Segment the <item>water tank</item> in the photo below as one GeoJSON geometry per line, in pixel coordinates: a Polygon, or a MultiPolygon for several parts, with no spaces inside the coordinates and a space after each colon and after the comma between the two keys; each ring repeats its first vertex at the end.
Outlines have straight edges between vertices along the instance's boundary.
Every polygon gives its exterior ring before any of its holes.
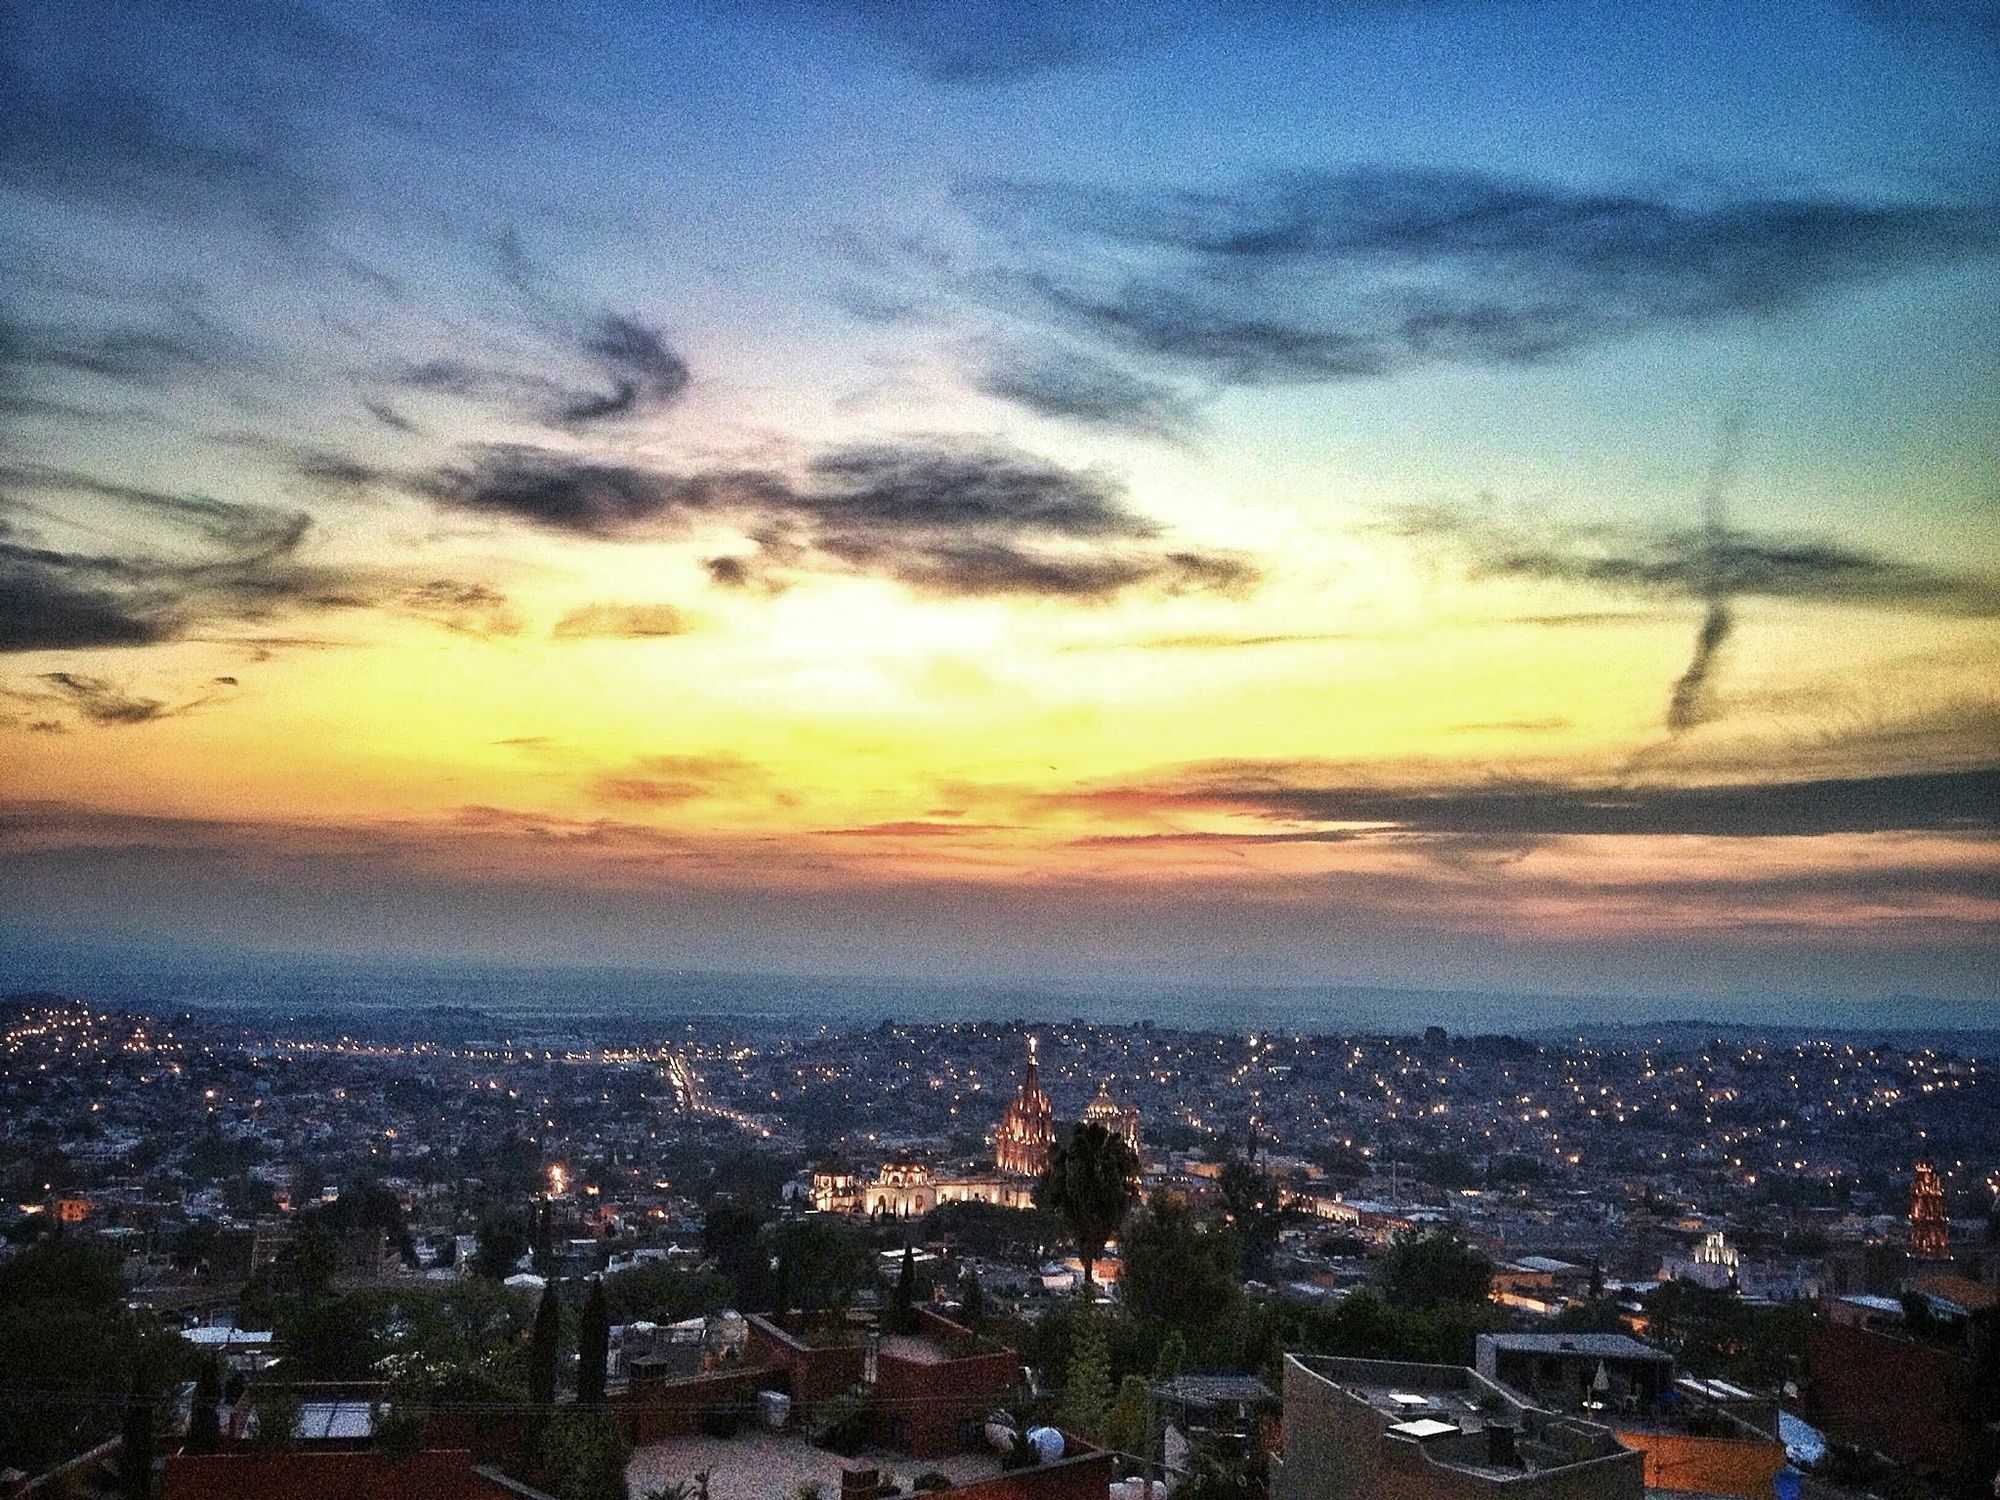
{"type": "Polygon", "coordinates": [[[1061,1459],[1065,1451],[1065,1442],[1061,1432],[1049,1426],[1037,1426],[1029,1429],[1026,1434],[1027,1441],[1034,1447],[1042,1462],[1050,1463],[1061,1459]]]}

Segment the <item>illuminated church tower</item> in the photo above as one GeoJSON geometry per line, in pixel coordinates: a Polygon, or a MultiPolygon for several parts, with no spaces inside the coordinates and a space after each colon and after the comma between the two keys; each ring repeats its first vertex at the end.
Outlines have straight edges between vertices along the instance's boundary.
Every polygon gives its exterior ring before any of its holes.
{"type": "Polygon", "coordinates": [[[1949,1226],[1941,1177],[1931,1161],[1926,1157],[1915,1164],[1909,1217],[1910,1229],[1909,1254],[1913,1260],[1942,1261],[1950,1259],[1949,1226]]]}
{"type": "Polygon", "coordinates": [[[1054,1139],[1052,1106],[1041,1085],[1035,1037],[1030,1036],[1028,1061],[1021,1086],[995,1132],[996,1166],[1001,1173],[1038,1177],[1045,1168],[1054,1139]]]}
{"type": "Polygon", "coordinates": [[[1139,1134],[1140,1120],[1137,1107],[1115,1101],[1110,1092],[1111,1081],[1108,1077],[1101,1080],[1098,1094],[1085,1108],[1082,1118],[1084,1122],[1102,1124],[1112,1133],[1122,1136],[1136,1157],[1141,1151],[1139,1134]]]}

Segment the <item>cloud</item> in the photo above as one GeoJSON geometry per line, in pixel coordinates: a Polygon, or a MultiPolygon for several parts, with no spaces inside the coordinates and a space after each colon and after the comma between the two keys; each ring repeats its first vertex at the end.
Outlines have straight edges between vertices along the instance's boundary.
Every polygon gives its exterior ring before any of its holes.
{"type": "MultiPolygon", "coordinates": [[[[104,677],[65,671],[39,673],[25,686],[11,686],[0,690],[0,695],[30,705],[54,705],[87,722],[106,727],[132,726],[185,715],[224,696],[238,685],[234,677],[222,676],[211,679],[197,697],[176,702],[141,695],[104,677]]],[[[60,730],[61,721],[42,721],[31,727],[42,730],[60,730]]]]}
{"type": "MultiPolygon", "coordinates": [[[[288,615],[379,609],[482,636],[508,635],[519,628],[504,595],[490,586],[465,580],[411,577],[397,568],[329,565],[301,557],[314,523],[307,511],[112,483],[72,471],[16,465],[0,472],[0,653],[147,646],[288,615]],[[144,547],[103,546],[105,533],[64,514],[81,502],[104,508],[116,521],[141,528],[149,539],[144,547]],[[46,533],[79,530],[100,544],[97,550],[54,544],[46,533]]],[[[328,643],[297,637],[258,636],[240,643],[258,650],[328,643]]]]}
{"type": "Polygon", "coordinates": [[[1945,40],[1972,47],[2000,51],[2000,4],[1993,0],[1851,0],[1855,10],[1868,19],[1889,28],[1945,40]]]}
{"type": "Polygon", "coordinates": [[[532,348],[501,355],[440,357],[405,365],[391,374],[391,383],[405,390],[505,406],[523,417],[552,427],[571,428],[659,413],[677,402],[692,382],[689,367],[658,331],[622,314],[601,314],[580,319],[538,310],[531,318],[532,348]],[[571,367],[579,359],[595,372],[602,384],[588,387],[571,367]],[[540,359],[552,368],[522,368],[531,359],[540,359]]]}
{"type": "Polygon", "coordinates": [[[1014,345],[990,354],[978,379],[981,390],[1043,416],[1067,420],[1088,426],[1160,437],[1181,437],[1202,424],[1196,404],[1170,385],[1139,376],[1126,369],[1070,347],[1025,348],[1014,345]]]}
{"type": "Polygon", "coordinates": [[[505,593],[490,586],[461,580],[433,579],[396,592],[385,599],[385,604],[396,612],[434,623],[456,632],[481,637],[510,636],[519,632],[520,624],[505,593]]]}
{"type": "Polygon", "coordinates": [[[1072,469],[1017,450],[912,441],[833,448],[810,457],[796,476],[769,469],[720,469],[680,474],[548,449],[511,445],[485,448],[468,464],[445,467],[420,483],[419,489],[447,507],[533,524],[544,529],[603,539],[679,539],[701,524],[732,526],[756,544],[756,551],[708,559],[709,574],[722,587],[779,586],[793,570],[850,571],[894,579],[920,592],[950,596],[1013,594],[1097,600],[1140,586],[1170,591],[1244,588],[1254,577],[1249,565],[1230,555],[1164,547],[1156,525],[1127,506],[1121,485],[1103,473],[1072,469]]]}
{"type": "MultiPolygon", "coordinates": [[[[890,44],[931,80],[954,86],[994,86],[1050,73],[1099,65],[1162,45],[1199,27],[1215,27],[1220,11],[1186,0],[1153,0],[1144,6],[1125,0],[1012,0],[1005,5],[969,7],[954,0],[853,0],[849,8],[868,34],[890,44]]],[[[1317,27],[1352,18],[1393,14],[1428,2],[1421,0],[1240,0],[1227,11],[1228,39],[1239,44],[1243,28],[1264,23],[1317,27]]],[[[799,3],[791,7],[804,18],[819,19],[823,8],[799,3]]]]}
{"type": "Polygon", "coordinates": [[[1247,386],[1374,379],[1432,365],[1525,365],[1557,360],[1604,341],[1666,326],[1687,327],[1782,311],[1841,287],[1990,254],[2000,245],[2000,214],[1991,203],[1896,202],[1736,193],[1602,192],[1475,172],[1374,166],[1262,176],[1221,191],[1172,191],[988,180],[965,184],[960,200],[1007,248],[976,294],[1002,309],[1158,369],[1247,386]]]}
{"type": "Polygon", "coordinates": [[[656,639],[686,635],[693,627],[683,612],[667,604],[624,604],[598,603],[578,607],[564,614],[553,627],[552,635],[558,639],[656,639]]]}
{"type": "Polygon", "coordinates": [[[601,801],[629,806],[656,807],[676,806],[726,795],[752,793],[769,795],[770,775],[759,765],[730,754],[644,756],[622,770],[595,778],[591,792],[601,801]]]}
{"type": "Polygon", "coordinates": [[[2000,580],[1969,572],[1956,573],[1898,560],[1824,539],[1779,537],[1730,528],[1652,528],[1624,525],[1590,525],[1506,515],[1485,507],[1434,505],[1403,508],[1388,522],[1391,530],[1405,537],[1436,542],[1463,559],[1477,575],[1577,583],[1619,593],[1692,599],[1755,597],[1978,617],[2000,616],[2000,580]]]}
{"type": "Polygon", "coordinates": [[[684,360],[666,344],[659,333],[623,316],[612,315],[602,318],[582,339],[583,350],[602,366],[611,383],[609,391],[574,398],[560,413],[561,420],[572,425],[653,411],[671,404],[684,392],[692,377],[684,360]]]}
{"type": "Polygon", "coordinates": [[[1191,767],[1159,780],[1092,788],[1053,799],[1065,805],[1102,808],[1116,814],[1222,813],[1327,827],[1202,832],[1202,838],[1246,841],[1347,839],[1361,832],[1465,838],[1531,839],[1564,836],[1794,837],[1887,832],[1989,833],[2000,827],[2000,768],[1788,781],[1676,785],[1645,785],[1517,779],[1380,784],[1308,764],[1247,762],[1191,767]]]}
{"type": "Polygon", "coordinates": [[[353,581],[345,575],[299,563],[295,555],[311,526],[310,516],[300,510],[165,492],[103,481],[87,475],[33,466],[10,466],[0,476],[0,651],[146,645],[180,636],[202,620],[260,618],[285,604],[332,597],[353,581]],[[157,543],[152,551],[90,551],[50,544],[41,533],[66,524],[56,508],[80,500],[99,503],[144,524],[157,543]],[[39,506],[18,497],[39,494],[50,502],[39,506]]]}

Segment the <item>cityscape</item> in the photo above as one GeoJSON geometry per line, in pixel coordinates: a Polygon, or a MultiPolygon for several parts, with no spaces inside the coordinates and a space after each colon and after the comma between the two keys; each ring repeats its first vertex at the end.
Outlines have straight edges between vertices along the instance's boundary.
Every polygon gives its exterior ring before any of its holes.
{"type": "Polygon", "coordinates": [[[617,1042],[606,1023],[489,1016],[466,1006],[424,1020],[430,1041],[372,1035],[322,1016],[253,1018],[219,1009],[160,1016],[17,995],[0,1038],[10,1370],[4,1426],[17,1473],[115,1474],[120,1406],[101,1390],[104,1368],[150,1359],[182,1374],[167,1420],[166,1493],[303,1492],[321,1471],[367,1485],[390,1454],[451,1494],[517,1484],[539,1407],[609,1414],[603,1453],[565,1426],[584,1471],[644,1494],[697,1485],[750,1500],[872,1469],[881,1483],[1071,1495],[1127,1483],[1269,1487],[1272,1494],[1476,1494],[1544,1476],[1572,1493],[1762,1495],[1789,1476],[1807,1494],[1954,1494],[1986,1473],[1991,1329],[2000,1300],[2000,1121],[1990,1040],[1786,1036],[1668,1022],[1570,1035],[1234,1034],[1137,1023],[752,1024],[715,1018],[617,1042]],[[1091,1239],[1055,1187],[1065,1158],[1095,1140],[1127,1152],[1116,1216],[1091,1239]],[[48,1284],[55,1272],[119,1288],[117,1311],[64,1306],[78,1342],[57,1359],[29,1326],[76,1293],[48,1284]],[[993,1429],[1060,1432],[1069,1456],[1014,1470],[993,1429]],[[548,1391],[535,1387],[540,1308],[557,1318],[548,1391]],[[258,1438],[273,1401],[297,1431],[258,1438]]]}
{"type": "Polygon", "coordinates": [[[0,1500],[2000,1500],[2000,0],[30,0],[0,7],[0,1500]]]}

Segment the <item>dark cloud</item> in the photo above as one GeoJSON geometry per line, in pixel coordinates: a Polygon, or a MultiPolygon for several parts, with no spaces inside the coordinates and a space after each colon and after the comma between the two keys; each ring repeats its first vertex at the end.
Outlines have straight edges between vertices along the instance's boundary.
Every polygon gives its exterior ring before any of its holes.
{"type": "Polygon", "coordinates": [[[561,420],[572,425],[658,410],[676,401],[690,383],[690,372],[684,360],[667,345],[659,333],[623,316],[606,316],[582,338],[583,351],[602,366],[611,383],[608,391],[576,397],[560,413],[561,420]]]}
{"type": "Polygon", "coordinates": [[[910,442],[842,447],[810,458],[797,478],[773,470],[725,469],[678,474],[539,448],[503,446],[484,449],[470,465],[443,468],[419,486],[443,505],[563,532],[606,539],[679,537],[703,522],[735,527],[757,544],[757,551],[708,559],[710,578],[724,587],[775,586],[796,569],[855,571],[894,579],[921,592],[948,595],[1021,594],[1095,600],[1140,587],[1169,590],[1241,588],[1253,579],[1249,565],[1230,555],[1164,548],[1155,525],[1128,507],[1120,485],[1103,474],[1070,469],[1019,451],[910,442]]]}
{"type": "Polygon", "coordinates": [[[77,320],[22,321],[0,314],[0,386],[47,382],[52,377],[83,376],[135,387],[160,388],[182,381],[211,375],[246,355],[238,339],[183,300],[166,300],[159,319],[152,324],[77,320]]]}
{"type": "Polygon", "coordinates": [[[515,635],[520,627],[505,593],[481,583],[447,579],[433,579],[401,590],[383,601],[393,611],[433,623],[459,633],[485,637],[515,635]]]}
{"type": "Polygon", "coordinates": [[[405,433],[415,433],[418,429],[416,424],[388,403],[378,400],[363,400],[363,406],[378,422],[394,431],[405,433]]]}
{"type": "Polygon", "coordinates": [[[629,317],[609,313],[575,321],[538,307],[532,317],[534,334],[548,368],[523,368],[524,355],[434,358],[400,368],[390,379],[402,389],[503,406],[528,419],[557,427],[581,427],[604,421],[657,413],[676,403],[691,382],[690,368],[659,332],[629,317]],[[573,367],[579,358],[599,375],[603,384],[587,387],[573,367]]]}
{"type": "Polygon", "coordinates": [[[1513,365],[1555,360],[1602,341],[1662,326],[1690,326],[1785,310],[1835,288],[1988,254],[2000,245],[2000,213],[1990,204],[1861,201],[1828,197],[1594,192],[1479,173],[1375,167],[1263,177],[1222,192],[1178,192],[1007,182],[969,184],[962,200],[1013,249],[987,281],[986,298],[1126,356],[1176,371],[1246,386],[1375,378],[1434,364],[1513,365]]]}
{"type": "MultiPolygon", "coordinates": [[[[174,701],[142,695],[106,678],[67,671],[40,673],[26,684],[0,689],[0,694],[22,703],[55,706],[86,722],[107,727],[131,726],[184,715],[215,701],[238,685],[236,678],[224,676],[211,679],[197,696],[174,701]]],[[[38,721],[32,728],[58,732],[65,726],[58,720],[38,721]]]]}
{"type": "Polygon", "coordinates": [[[259,617],[284,602],[329,592],[343,582],[334,575],[298,563],[294,556],[310,527],[310,516],[298,510],[169,493],[99,480],[89,475],[30,466],[0,468],[0,651],[143,645],[174,638],[202,619],[259,617]],[[18,497],[35,493],[60,506],[82,500],[100,502],[144,523],[162,545],[179,550],[88,552],[45,543],[37,533],[51,523],[61,525],[58,512],[18,497]]]}
{"type": "Polygon", "coordinates": [[[1241,834],[1246,840],[1347,838],[1364,829],[1416,835],[1516,839],[1572,835],[1766,837],[1918,831],[1985,834],[2000,827],[2000,766],[1945,772],[1775,782],[1679,786],[1565,783],[1525,780],[1390,786],[1334,778],[1311,766],[1246,763],[1194,768],[1158,782],[1087,790],[1065,800],[1127,813],[1144,808],[1159,813],[1208,811],[1340,826],[1241,834]]]}
{"type": "MultiPolygon", "coordinates": [[[[518,627],[504,595],[484,584],[448,579],[412,579],[394,569],[331,566],[301,557],[313,523],[307,511],[117,484],[69,471],[15,465],[0,473],[0,652],[146,646],[291,614],[380,609],[483,636],[512,634],[518,627]],[[40,533],[75,528],[62,512],[81,501],[99,504],[126,526],[136,523],[149,537],[144,548],[90,550],[49,544],[40,533]]],[[[237,642],[256,651],[328,644],[311,638],[257,636],[237,642]]]]}
{"type": "Polygon", "coordinates": [[[572,609],[558,620],[551,632],[556,639],[649,639],[674,637],[686,634],[693,628],[685,614],[671,605],[597,603],[572,609]]]}
{"type": "Polygon", "coordinates": [[[1972,573],[1953,573],[1814,538],[1789,539],[1730,529],[1585,525],[1501,515],[1489,509],[1442,505],[1406,508],[1390,524],[1400,535],[1442,544],[1480,575],[1528,578],[1587,585],[1619,593],[1709,600],[1756,597],[1982,617],[2000,615],[2000,580],[1972,573]]]}
{"type": "MultiPolygon", "coordinates": [[[[955,0],[850,0],[849,8],[869,36],[886,41],[933,81],[962,87],[1002,84],[1049,73],[1103,64],[1164,44],[1197,28],[1218,29],[1218,19],[1226,19],[1229,40],[1239,42],[1244,28],[1264,24],[1313,27],[1418,8],[1433,0],[1240,0],[1223,12],[1190,0],[1155,0],[1143,5],[1126,0],[1012,0],[1002,5],[967,5],[955,0]]],[[[820,19],[823,8],[796,0],[788,8],[809,19],[820,19]]]]}
{"type": "Polygon", "coordinates": [[[680,534],[701,518],[740,515],[768,502],[784,505],[792,499],[789,487],[775,476],[753,472],[717,471],[678,475],[650,468],[525,445],[493,445],[480,450],[471,466],[446,466],[423,483],[422,488],[441,504],[469,512],[525,522],[553,531],[608,538],[680,534]]]}
{"type": "Polygon", "coordinates": [[[0,653],[148,645],[171,637],[173,623],[153,603],[126,593],[88,586],[61,560],[51,563],[48,554],[0,543],[0,653]]]}
{"type": "Polygon", "coordinates": [[[1139,376],[1126,369],[1072,348],[1053,346],[1036,349],[1009,347],[992,353],[978,379],[982,390],[1041,415],[1108,429],[1162,437],[1182,437],[1202,424],[1196,405],[1173,386],[1139,376]]]}
{"type": "Polygon", "coordinates": [[[1969,46],[2000,51],[2000,0],[1852,0],[1855,9],[1868,19],[1886,27],[1928,38],[1934,37],[1969,46]]]}
{"type": "Polygon", "coordinates": [[[704,559],[703,566],[713,583],[719,587],[732,590],[745,589],[755,583],[754,558],[734,555],[723,555],[704,559]]]}
{"type": "Polygon", "coordinates": [[[676,806],[721,795],[769,791],[770,777],[762,767],[732,754],[708,755],[660,755],[641,758],[623,771],[597,778],[592,785],[593,794],[601,801],[632,806],[676,806]]]}

